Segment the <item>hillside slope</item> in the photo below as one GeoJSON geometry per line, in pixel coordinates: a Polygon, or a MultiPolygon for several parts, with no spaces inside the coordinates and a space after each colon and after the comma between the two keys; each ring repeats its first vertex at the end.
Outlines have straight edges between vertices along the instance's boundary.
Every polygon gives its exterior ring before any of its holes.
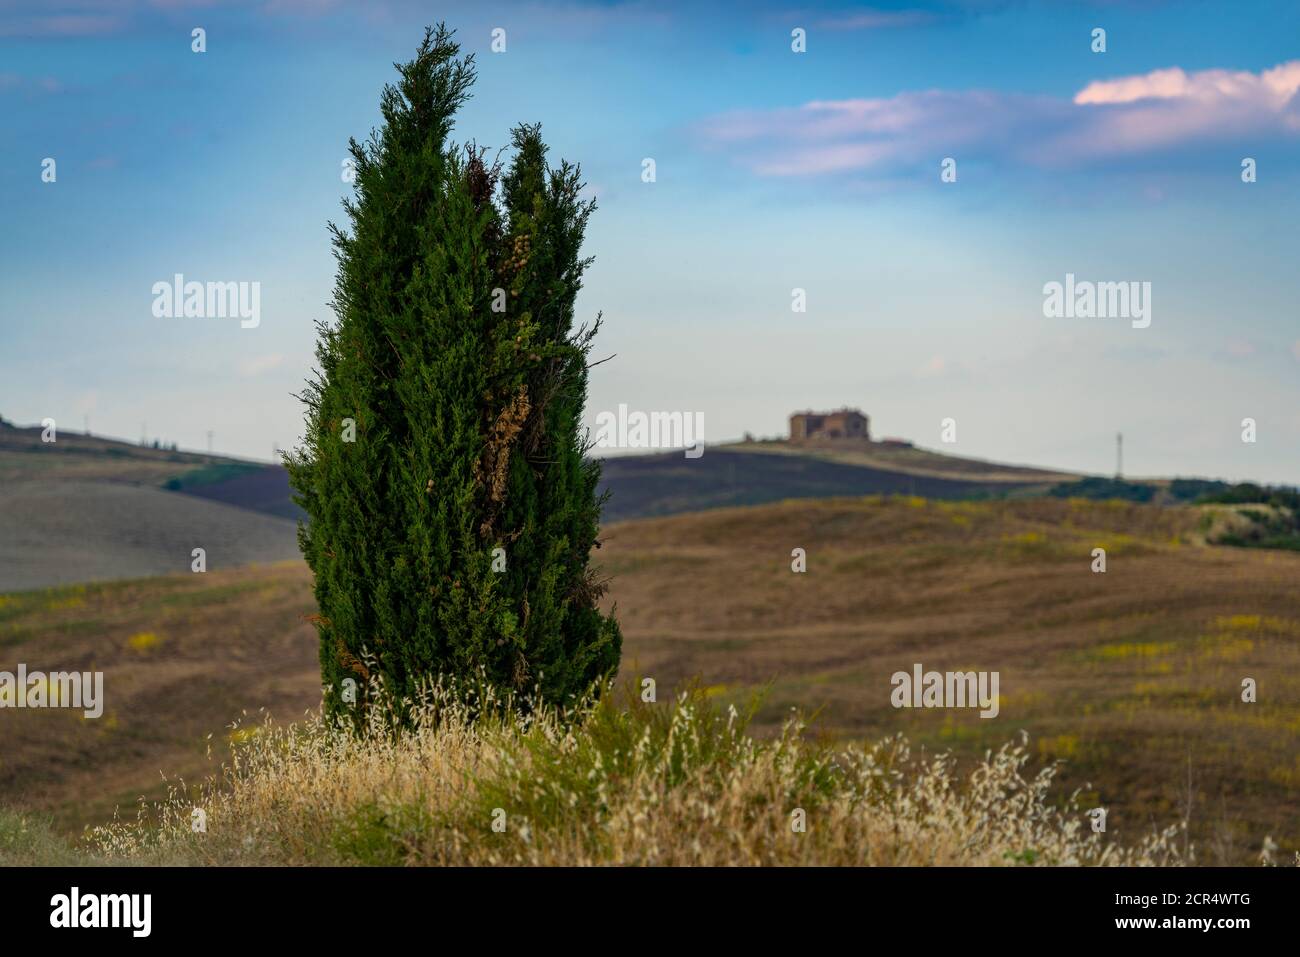
{"type": "Polygon", "coordinates": [[[296,520],[300,512],[290,500],[283,469],[227,457],[146,447],[95,436],[58,430],[55,442],[42,442],[40,428],[18,428],[0,421],[0,592],[189,571],[193,548],[204,547],[210,570],[255,562],[273,562],[297,557],[296,520]]]}
{"type": "Polygon", "coordinates": [[[718,452],[739,451],[763,454],[793,455],[925,477],[959,479],[993,485],[1054,484],[1079,478],[1078,474],[1057,470],[995,462],[927,449],[895,440],[885,441],[819,438],[795,441],[775,439],[724,444],[715,447],[718,452]]]}
{"type": "Polygon", "coordinates": [[[209,571],[252,563],[280,561],[298,557],[296,522],[150,487],[115,482],[70,480],[6,482],[0,496],[0,593],[48,586],[191,571],[192,549],[204,548],[209,571]]]}
{"type": "Polygon", "coordinates": [[[0,419],[0,487],[9,481],[78,479],[128,482],[161,486],[171,479],[207,469],[212,479],[228,477],[241,471],[259,468],[256,464],[223,456],[142,446],[104,437],[56,429],[51,443],[43,441],[41,427],[18,427],[0,419]]]}
{"type": "MultiPolygon", "coordinates": [[[[710,446],[702,457],[687,460],[680,451],[604,458],[601,490],[611,493],[604,517],[609,521],[802,498],[873,494],[915,494],[948,499],[982,498],[1041,493],[1054,484],[1078,478],[1070,474],[989,463],[912,448],[893,448],[874,443],[828,441],[793,445],[781,441],[710,446]]],[[[223,457],[163,451],[78,434],[62,434],[57,444],[41,444],[38,429],[0,428],[0,480],[73,478],[147,484],[280,517],[298,519],[304,515],[293,502],[284,468],[223,457]]]]}
{"type": "MultiPolygon", "coordinates": [[[[819,712],[818,725],[830,735],[870,739],[902,730],[916,743],[972,758],[1026,730],[1036,757],[1064,760],[1063,783],[1110,812],[1108,829],[1124,840],[1181,816],[1191,784],[1190,827],[1203,863],[1246,861],[1270,834],[1287,858],[1300,844],[1300,822],[1293,813],[1300,763],[1300,554],[1193,546],[1198,509],[1044,499],[974,503],[873,497],[771,505],[627,522],[607,527],[596,559],[607,576],[625,635],[623,674],[654,677],[661,702],[686,680],[699,677],[713,697],[740,701],[754,688],[771,685],[757,728],[770,733],[793,707],[819,712]],[[920,663],[927,669],[999,671],[1000,714],[987,720],[968,710],[892,708],[890,676],[920,663]],[[1094,547],[1108,550],[1106,574],[1090,572],[1094,547]],[[1258,703],[1241,702],[1242,678],[1258,682],[1258,703]],[[807,550],[807,573],[790,571],[793,548],[807,550]]],[[[68,828],[103,819],[115,804],[162,791],[158,769],[192,778],[204,768],[205,734],[263,706],[285,719],[320,700],[310,581],[304,565],[296,563],[0,597],[0,652],[31,667],[103,667],[110,713],[96,723],[65,712],[9,712],[14,735],[0,766],[0,802],[49,809],[68,828]]]]}
{"type": "Polygon", "coordinates": [[[942,499],[974,499],[1041,494],[1058,482],[1071,480],[1075,476],[953,458],[916,449],[887,450],[868,443],[791,445],[773,442],[708,447],[700,458],[686,459],[681,451],[648,455],[606,457],[602,464],[602,489],[610,494],[604,513],[607,521],[685,513],[721,507],[764,504],[793,499],[880,494],[907,494],[942,499]]]}

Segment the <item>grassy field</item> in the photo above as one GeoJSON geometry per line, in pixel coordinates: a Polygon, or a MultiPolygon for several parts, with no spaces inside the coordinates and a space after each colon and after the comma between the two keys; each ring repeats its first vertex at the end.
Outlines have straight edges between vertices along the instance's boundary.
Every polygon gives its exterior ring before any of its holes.
{"type": "Polygon", "coordinates": [[[32,670],[102,670],[105,674],[105,712],[99,719],[85,719],[78,710],[4,710],[5,746],[0,755],[0,802],[46,810],[61,831],[79,831],[84,824],[106,820],[117,806],[132,807],[141,795],[160,795],[160,772],[195,779],[212,770],[207,758],[210,734],[217,753],[224,753],[228,723],[264,707],[281,720],[297,717],[320,702],[314,629],[300,617],[311,610],[310,582],[304,564],[294,563],[0,595],[0,670],[13,671],[19,661],[32,670]]]}
{"type": "Polygon", "coordinates": [[[852,501],[820,501],[628,523],[610,529],[603,555],[630,637],[624,662],[670,683],[703,674],[720,695],[771,681],[771,695],[758,724],[772,729],[792,707],[819,708],[819,724],[833,735],[863,737],[899,729],[920,745],[977,755],[1023,727],[1040,757],[1064,759],[1063,782],[1111,809],[1108,826],[1123,832],[1186,816],[1205,861],[1238,860],[1267,834],[1300,845],[1300,821],[1295,812],[1300,765],[1300,555],[1191,545],[1201,524],[1198,510],[1064,500],[976,503],[872,498],[852,501]],[[1001,676],[1001,713],[985,720],[968,711],[892,708],[890,676],[917,663],[938,670],[997,670],[1001,676]],[[1259,702],[1241,702],[1241,680],[1249,676],[1259,684],[1259,702]],[[807,573],[790,572],[790,551],[807,549],[807,573]],[[1107,573],[1091,572],[1091,550],[1107,549],[1107,573]]]}
{"type": "MultiPolygon", "coordinates": [[[[1130,845],[1153,830],[1186,820],[1198,863],[1254,862],[1266,835],[1278,843],[1286,860],[1300,844],[1296,802],[1300,772],[1300,554],[1196,545],[1199,510],[1051,499],[977,503],[871,497],[864,499],[804,501],[620,523],[607,527],[597,560],[609,576],[625,634],[623,676],[653,676],[661,702],[693,677],[719,706],[745,700],[755,688],[768,688],[753,725],[760,736],[774,736],[793,707],[815,714],[814,739],[871,741],[902,731],[920,752],[953,750],[963,767],[1027,730],[1032,768],[1059,758],[1061,792],[1082,788],[1081,805],[1108,807],[1108,835],[1130,845]],[[985,720],[972,711],[891,708],[889,676],[918,662],[934,670],[989,670],[1001,673],[1000,714],[985,720]],[[1242,703],[1239,689],[1245,676],[1258,682],[1258,703],[1242,703]],[[807,573],[790,571],[793,548],[807,550],[807,573]],[[1107,549],[1106,574],[1089,570],[1097,546],[1107,549]]],[[[216,770],[240,712],[264,708],[286,721],[320,700],[309,578],[301,563],[0,596],[0,667],[103,668],[108,712],[98,722],[56,711],[5,712],[7,746],[0,758],[0,804],[50,812],[64,833],[107,820],[114,805],[167,793],[160,771],[192,781],[216,770]]]]}

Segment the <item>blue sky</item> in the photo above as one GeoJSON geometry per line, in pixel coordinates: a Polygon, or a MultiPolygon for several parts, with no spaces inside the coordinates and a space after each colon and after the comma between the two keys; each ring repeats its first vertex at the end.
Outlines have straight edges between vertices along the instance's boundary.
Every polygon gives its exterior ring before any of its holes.
{"type": "Polygon", "coordinates": [[[345,143],[378,123],[378,92],[433,18],[444,18],[479,61],[479,82],[458,123],[457,138],[498,146],[517,121],[540,121],[555,156],[580,162],[599,206],[587,238],[594,264],[579,302],[580,319],[606,314],[596,353],[617,357],[593,370],[588,420],[616,407],[703,412],[706,440],[782,433],[790,410],[856,405],[872,416],[872,431],[971,456],[1103,472],[1112,468],[1115,432],[1124,432],[1126,472],[1300,482],[1300,6],[1290,2],[923,2],[859,4],[345,4],[325,0],[0,3],[0,415],[29,424],[51,415],[64,427],[135,439],[142,433],[202,449],[211,428],[219,451],[266,459],[299,438],[303,409],[293,397],[312,369],[315,319],[328,319],[334,267],[325,222],[339,219],[345,143]],[[1152,324],[1139,330],[1125,320],[1044,318],[1043,286],[1070,273],[1083,280],[1151,282],[1152,324]],[[178,272],[193,280],[260,282],[261,322],[154,318],[152,286],[178,272]],[[957,419],[957,445],[940,445],[940,421],[957,419]],[[192,28],[207,30],[207,53],[191,53],[192,28]],[[791,289],[807,290],[807,313],[791,312],[791,289]],[[940,161],[957,160],[957,182],[940,182],[940,161]],[[506,29],[506,53],[490,52],[492,28],[506,29]],[[1257,182],[1241,182],[1242,158],[1257,160],[1257,182]],[[1240,441],[1244,417],[1258,421],[1258,441],[1240,441]],[[41,182],[43,158],[57,160],[57,182],[41,182]],[[806,30],[807,52],[791,51],[792,29],[806,30]],[[656,160],[656,182],[641,182],[644,157],[656,160]],[[1091,51],[1095,27],[1106,29],[1106,52],[1091,51]]]}

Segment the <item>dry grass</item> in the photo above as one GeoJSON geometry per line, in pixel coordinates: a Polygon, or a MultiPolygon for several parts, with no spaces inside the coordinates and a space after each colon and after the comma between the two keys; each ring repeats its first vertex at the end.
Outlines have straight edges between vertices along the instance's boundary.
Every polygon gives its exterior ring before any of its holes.
{"type": "MultiPolygon", "coordinates": [[[[777,739],[792,707],[817,716],[818,735],[842,742],[880,740],[903,732],[917,753],[954,752],[954,772],[965,778],[986,753],[1028,731],[1029,772],[1058,759],[1057,783],[1066,793],[1079,787],[1084,807],[1106,806],[1109,836],[1127,845],[1153,828],[1186,818],[1197,864],[1253,863],[1266,836],[1279,844],[1278,860],[1291,860],[1300,843],[1294,796],[1300,784],[1300,554],[1192,545],[1198,511],[1101,502],[944,503],[914,497],[797,502],[611,525],[595,558],[609,575],[625,637],[625,671],[655,677],[662,700],[698,676],[719,706],[744,703],[754,688],[771,687],[750,728],[761,738],[777,739]],[[917,662],[938,670],[999,670],[1001,714],[986,721],[964,710],[891,708],[890,675],[917,662]],[[1259,683],[1258,703],[1240,701],[1240,680],[1248,675],[1259,683]],[[1090,573],[1091,548],[1108,548],[1108,573],[1090,573]],[[808,573],[790,572],[790,549],[808,549],[808,573]]],[[[291,721],[320,702],[316,638],[304,617],[314,610],[306,567],[296,563],[0,596],[0,667],[104,669],[107,711],[97,722],[68,711],[6,711],[0,766],[0,804],[49,815],[65,835],[109,819],[115,807],[167,795],[161,772],[195,781],[213,772],[203,741],[246,709],[291,721]]]]}
{"type": "Polygon", "coordinates": [[[91,720],[74,710],[0,710],[0,802],[47,813],[61,831],[78,832],[84,824],[106,821],[118,806],[134,804],[140,796],[161,797],[160,771],[200,778],[211,771],[203,743],[206,736],[242,713],[265,707],[282,720],[294,719],[321,702],[316,633],[303,616],[314,610],[307,567],[297,563],[122,582],[71,586],[0,596],[0,670],[13,671],[20,661],[31,670],[104,671],[104,715],[91,720]]]}
{"type": "Polygon", "coordinates": [[[792,706],[819,713],[819,725],[837,737],[868,740],[898,732],[931,751],[949,749],[968,762],[1026,729],[1038,758],[1063,760],[1059,779],[1068,788],[1083,788],[1090,805],[1109,807],[1108,829],[1128,837],[1184,813],[1191,757],[1191,835],[1203,864],[1249,863],[1270,833],[1288,859],[1300,845],[1300,819],[1293,811],[1300,774],[1300,553],[1190,545],[1201,522],[1199,509],[1053,499],[978,503],[872,497],[800,502],[621,523],[608,529],[600,554],[626,637],[623,660],[669,689],[697,675],[729,697],[770,682],[771,693],[754,727],[773,735],[792,706]],[[1002,698],[999,716],[987,720],[963,709],[892,709],[889,676],[918,662],[937,670],[998,670],[1002,698]],[[1241,680],[1255,678],[1261,693],[1254,705],[1241,701],[1241,680]],[[1107,549],[1107,573],[1091,573],[1091,549],[1107,549]],[[807,573],[792,573],[790,551],[807,549],[807,573]]]}
{"type": "Polygon", "coordinates": [[[178,783],[168,801],[142,808],[137,821],[97,829],[91,839],[104,860],[201,864],[620,865],[1131,865],[1180,863],[1175,826],[1124,848],[1091,831],[1074,801],[1057,808],[1050,797],[1053,767],[1027,778],[1024,743],[1004,745],[959,778],[947,756],[914,757],[900,737],[869,747],[830,748],[809,743],[796,719],[770,741],[751,738],[735,708],[722,709],[701,693],[684,693],[670,705],[596,703],[584,705],[567,721],[552,710],[523,716],[487,699],[466,703],[434,688],[416,709],[413,729],[394,734],[378,709],[359,736],[317,718],[285,728],[268,723],[233,748],[222,778],[195,789],[178,783]],[[195,806],[206,811],[206,831],[196,834],[191,823],[195,806]]]}

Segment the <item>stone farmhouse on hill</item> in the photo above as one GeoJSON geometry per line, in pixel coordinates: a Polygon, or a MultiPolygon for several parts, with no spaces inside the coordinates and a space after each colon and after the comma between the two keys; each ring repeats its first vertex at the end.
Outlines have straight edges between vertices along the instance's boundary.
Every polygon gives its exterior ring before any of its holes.
{"type": "Polygon", "coordinates": [[[809,439],[840,438],[857,438],[869,441],[869,418],[857,409],[845,408],[823,413],[810,411],[791,414],[790,419],[790,441],[809,439]]]}

